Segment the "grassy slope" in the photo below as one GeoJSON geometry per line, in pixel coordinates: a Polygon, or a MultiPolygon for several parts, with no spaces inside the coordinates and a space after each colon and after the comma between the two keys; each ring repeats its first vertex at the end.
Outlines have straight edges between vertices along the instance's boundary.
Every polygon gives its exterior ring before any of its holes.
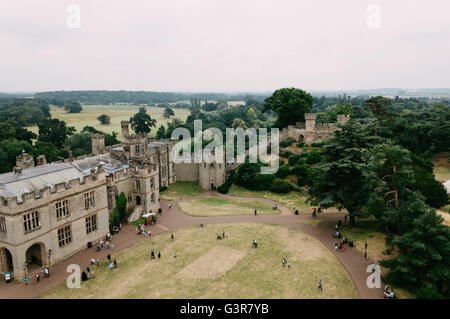
{"type": "Polygon", "coordinates": [[[258,214],[262,215],[273,214],[280,214],[280,210],[274,210],[271,204],[254,200],[240,200],[220,197],[218,196],[207,196],[197,199],[180,202],[178,204],[179,208],[188,215],[197,216],[213,216],[236,215],[253,215],[256,208],[258,214]]]}
{"type": "Polygon", "coordinates": [[[169,185],[167,190],[160,193],[160,198],[165,200],[172,199],[180,199],[184,198],[193,197],[201,194],[205,191],[197,184],[192,182],[176,182],[176,183],[169,185]]]}
{"type": "MultiPolygon", "coordinates": [[[[41,298],[211,298],[357,298],[357,293],[351,278],[340,263],[325,246],[313,238],[295,230],[280,226],[260,224],[224,224],[220,225],[207,225],[202,232],[197,226],[174,231],[175,240],[172,241],[167,233],[159,235],[141,242],[113,256],[117,258],[119,268],[112,271],[107,270],[106,262],[102,261],[99,268],[95,268],[96,279],[83,282],[81,289],[68,289],[64,283],[44,294],[41,298]],[[181,275],[182,270],[215,248],[220,251],[220,246],[225,246],[227,251],[231,249],[245,254],[233,267],[217,278],[197,279],[185,274],[181,275]],[[150,261],[149,252],[151,248],[162,251],[162,260],[150,261]],[[287,255],[292,265],[291,269],[283,268],[280,260],[287,255]],[[216,234],[226,231],[227,240],[216,240],[216,234]],[[321,293],[317,288],[317,280],[323,278],[324,289],[321,293]],[[249,246],[253,239],[257,239],[260,248],[253,249],[249,246]]],[[[83,268],[90,262],[86,259],[86,265],[79,265],[83,268]]]]}

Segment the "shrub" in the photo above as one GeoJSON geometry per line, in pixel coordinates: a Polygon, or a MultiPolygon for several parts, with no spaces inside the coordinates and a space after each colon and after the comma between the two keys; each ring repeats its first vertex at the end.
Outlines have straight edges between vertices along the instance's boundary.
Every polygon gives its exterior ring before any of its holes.
{"type": "Polygon", "coordinates": [[[166,186],[161,186],[159,189],[159,191],[160,193],[167,190],[169,188],[166,186]]]}
{"type": "Polygon", "coordinates": [[[291,191],[293,187],[290,183],[278,178],[277,178],[273,180],[270,190],[273,192],[280,193],[287,193],[291,191]]]}
{"type": "Polygon", "coordinates": [[[279,143],[280,147],[284,148],[287,147],[288,147],[293,144],[292,140],[287,139],[287,140],[282,141],[279,143]]]}
{"type": "Polygon", "coordinates": [[[300,159],[300,155],[292,155],[288,157],[288,162],[289,166],[291,166],[295,165],[298,160],[300,159]]]}
{"type": "Polygon", "coordinates": [[[316,147],[322,147],[324,144],[324,142],[314,142],[316,143],[312,143],[311,146],[316,147]]]}
{"type": "Polygon", "coordinates": [[[120,218],[118,210],[116,206],[111,214],[110,221],[110,222],[113,227],[115,226],[119,226],[120,222],[120,218]]]}
{"type": "Polygon", "coordinates": [[[300,148],[304,146],[306,144],[304,142],[300,142],[295,145],[300,148]]]}
{"type": "Polygon", "coordinates": [[[293,155],[293,153],[289,151],[280,150],[279,155],[282,157],[288,158],[289,156],[293,155]]]}
{"type": "Polygon", "coordinates": [[[309,152],[307,157],[306,159],[306,163],[310,165],[316,164],[320,162],[321,160],[321,156],[320,152],[314,150],[310,152],[309,152]]]}
{"type": "Polygon", "coordinates": [[[283,166],[279,166],[279,168],[276,174],[274,175],[278,178],[283,179],[290,175],[290,170],[288,166],[282,165],[283,166]]]}

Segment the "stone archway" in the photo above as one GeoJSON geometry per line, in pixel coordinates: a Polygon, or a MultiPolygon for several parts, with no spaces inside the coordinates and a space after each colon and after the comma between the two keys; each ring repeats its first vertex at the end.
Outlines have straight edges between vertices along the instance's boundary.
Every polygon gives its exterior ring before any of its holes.
{"type": "Polygon", "coordinates": [[[45,263],[45,247],[43,243],[35,243],[28,248],[25,254],[25,259],[29,270],[32,269],[42,267],[45,263]]]}
{"type": "Polygon", "coordinates": [[[0,272],[4,273],[7,272],[14,272],[14,268],[12,255],[10,251],[6,248],[0,248],[0,272]]]}
{"type": "Polygon", "coordinates": [[[298,137],[297,141],[300,142],[304,142],[304,138],[305,139],[303,134],[300,134],[298,137]]]}
{"type": "Polygon", "coordinates": [[[141,204],[141,197],[140,196],[136,196],[135,201],[136,199],[136,206],[142,205],[141,204]]]}

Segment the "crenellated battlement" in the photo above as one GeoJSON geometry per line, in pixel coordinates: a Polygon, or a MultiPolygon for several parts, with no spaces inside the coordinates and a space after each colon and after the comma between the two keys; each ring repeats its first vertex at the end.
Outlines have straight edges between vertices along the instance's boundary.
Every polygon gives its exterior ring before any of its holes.
{"type": "Polygon", "coordinates": [[[24,193],[18,196],[0,196],[0,209],[5,209],[13,211],[19,207],[30,206],[30,208],[40,204],[36,201],[41,201],[42,203],[51,201],[60,197],[64,192],[75,194],[93,186],[97,186],[106,180],[105,172],[103,168],[99,167],[95,172],[92,172],[88,175],[81,177],[71,179],[67,182],[62,182],[52,185],[47,185],[38,191],[32,191],[24,193]]]}

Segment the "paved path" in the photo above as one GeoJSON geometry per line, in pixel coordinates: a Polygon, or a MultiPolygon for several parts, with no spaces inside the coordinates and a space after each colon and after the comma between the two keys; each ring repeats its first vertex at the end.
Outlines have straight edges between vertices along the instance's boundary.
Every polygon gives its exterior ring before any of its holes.
{"type": "MultiPolygon", "coordinates": [[[[181,212],[176,204],[179,201],[211,195],[222,196],[230,198],[249,199],[244,197],[234,197],[217,193],[208,192],[198,196],[184,199],[172,200],[172,209],[167,208],[169,201],[162,199],[160,203],[163,213],[158,220],[158,224],[150,226],[153,236],[166,232],[169,237],[169,230],[203,224],[254,222],[268,223],[292,227],[312,236],[322,242],[337,258],[348,272],[354,283],[360,298],[367,299],[383,298],[383,288],[367,288],[366,281],[369,274],[366,269],[370,262],[364,261],[360,252],[355,248],[346,248],[346,252],[334,251],[333,244],[335,240],[331,235],[333,231],[333,226],[340,220],[344,220],[344,214],[320,214],[314,218],[310,215],[295,215],[282,205],[277,203],[281,211],[281,215],[257,215],[202,217],[192,217],[181,212]],[[321,220],[317,227],[300,221],[306,221],[314,219],[321,220]]],[[[82,269],[88,266],[91,258],[105,259],[108,253],[114,257],[114,253],[127,248],[142,240],[148,239],[145,237],[136,235],[135,226],[125,224],[119,235],[113,236],[114,250],[110,249],[97,252],[95,247],[84,250],[52,267],[50,277],[41,279],[40,283],[36,283],[34,278],[30,280],[32,282],[27,286],[22,283],[14,282],[7,284],[3,281],[0,282],[0,298],[33,298],[65,281],[68,275],[65,270],[69,264],[78,264],[82,269]]],[[[255,200],[274,203],[271,199],[249,198],[255,200]]]]}

